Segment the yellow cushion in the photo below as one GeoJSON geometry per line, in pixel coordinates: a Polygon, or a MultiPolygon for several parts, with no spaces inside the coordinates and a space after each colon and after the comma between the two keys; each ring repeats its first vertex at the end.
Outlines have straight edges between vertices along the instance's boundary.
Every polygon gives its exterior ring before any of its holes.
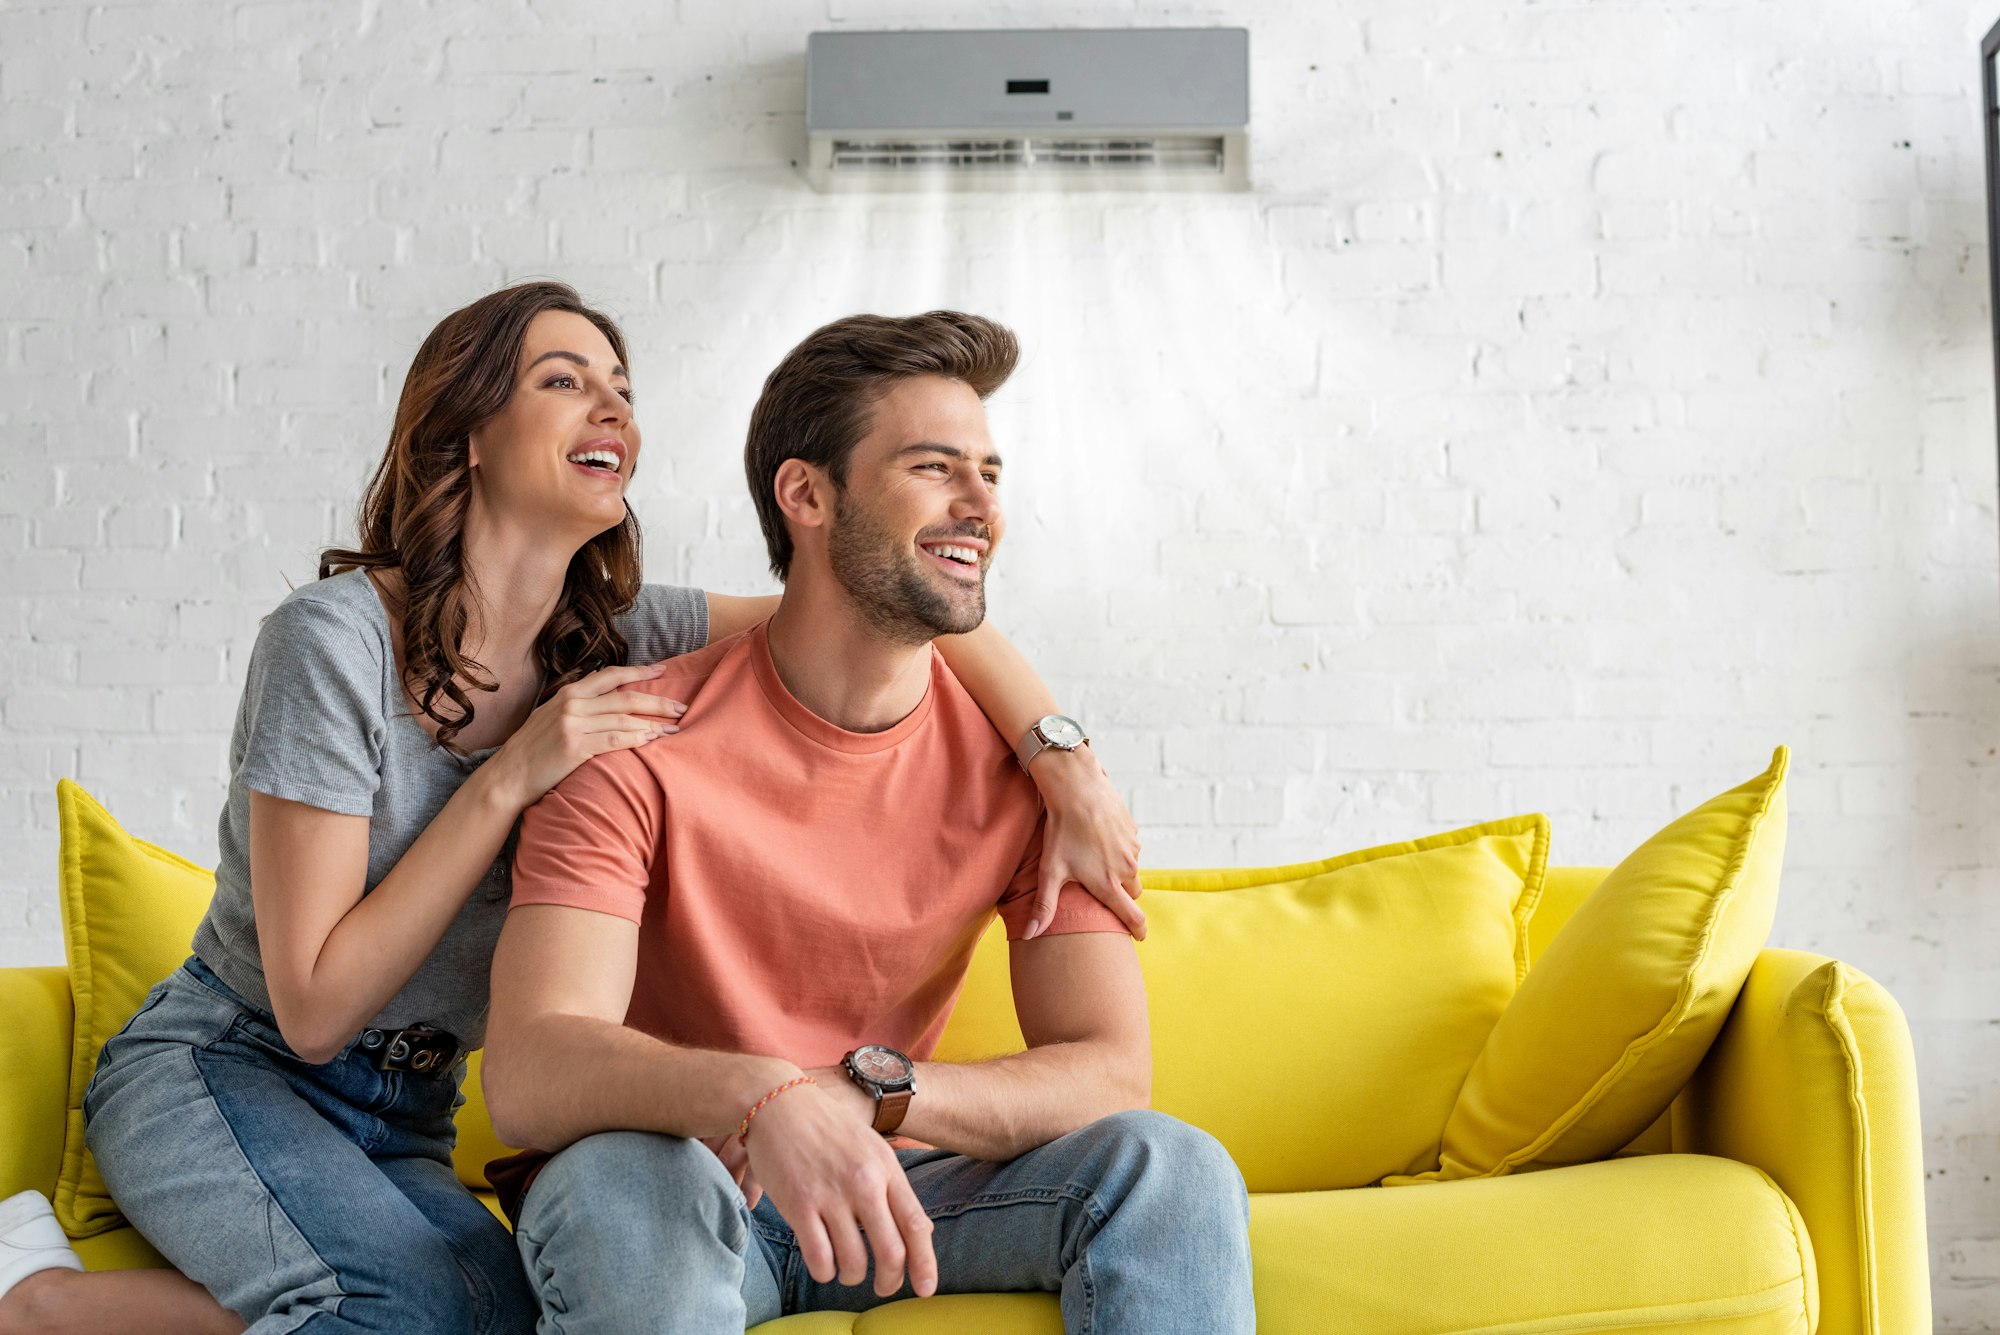
{"type": "MultiPolygon", "coordinates": [[[[1145,873],[1149,934],[1138,950],[1147,985],[1154,1059],[1153,1106],[1210,1131],[1230,1150],[1253,1192],[1354,1186],[1436,1166],[1439,1139],[1459,1085],[1528,966],[1526,926],[1545,874],[1549,827],[1542,816],[1526,816],[1307,864],[1263,869],[1145,873]]],[[[976,1061],[1023,1049],[1013,1011],[1004,937],[996,928],[985,936],[936,1055],[941,1061],[976,1061]]]]}
{"type": "MultiPolygon", "coordinates": [[[[1444,1332],[1567,1335],[1608,1330],[1701,1332],[1705,1335],[1809,1335],[1820,1313],[1813,1249],[1796,1207],[1767,1175],[1745,1164],[1692,1154],[1587,1165],[1411,1192],[1364,1189],[1252,1196],[1250,1218],[1258,1330],[1266,1335],[1435,1335],[1444,1332]]],[[[1063,1328],[1055,1294],[1015,1294],[906,1299],[860,1315],[821,1313],[757,1325],[751,1335],[1059,1335],[1063,1328]]]]}
{"type": "Polygon", "coordinates": [[[494,1132],[486,1108],[481,1080],[481,1051],[476,1051],[469,1055],[462,1085],[463,1102],[454,1116],[457,1138],[453,1153],[454,1169],[461,1183],[481,1193],[490,1192],[490,1187],[484,1173],[484,1166],[493,1160],[515,1153],[518,1148],[504,1145],[494,1132]]]}
{"type": "Polygon", "coordinates": [[[1705,1335],[1810,1335],[1820,1314],[1814,1253],[1798,1210],[1769,1177],[1750,1165],[1705,1156],[1674,1154],[1625,1159],[1407,1190],[1361,1190],[1252,1197],[1250,1223],[1258,1329],[1266,1335],[1438,1335],[1443,1332],[1519,1335],[1581,1335],[1585,1332],[1701,1332],[1705,1335]]]}
{"type": "Polygon", "coordinates": [[[1552,941],[1489,1036],[1450,1114],[1438,1169],[1412,1178],[1391,1178],[1387,1185],[1503,1174],[1527,1164],[1569,1164],[1609,1157],[1660,1116],[1706,1055],[1768,935],[1775,911],[1786,829],[1785,780],[1789,753],[1780,747],[1766,772],[1670,823],[1611,871],[1552,941]]]}
{"type": "Polygon", "coordinates": [[[213,873],[125,832],[97,801],[71,780],[63,779],[56,786],[60,827],[60,890],[66,952],[75,1009],[61,1166],[53,1200],[58,1219],[73,1237],[89,1237],[123,1223],[85,1146],[82,1098],[103,1043],[123,1026],[151,988],[188,958],[193,933],[213,893],[213,873]]]}

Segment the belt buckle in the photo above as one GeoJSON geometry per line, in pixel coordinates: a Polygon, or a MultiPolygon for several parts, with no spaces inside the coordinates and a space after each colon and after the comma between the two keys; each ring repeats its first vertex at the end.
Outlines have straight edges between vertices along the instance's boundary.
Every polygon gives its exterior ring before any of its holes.
{"type": "Polygon", "coordinates": [[[428,1026],[421,1025],[394,1031],[369,1029],[361,1035],[361,1046],[370,1053],[373,1064],[380,1070],[407,1070],[420,1075],[431,1076],[440,1075],[451,1067],[458,1053],[458,1043],[452,1035],[428,1026]]]}

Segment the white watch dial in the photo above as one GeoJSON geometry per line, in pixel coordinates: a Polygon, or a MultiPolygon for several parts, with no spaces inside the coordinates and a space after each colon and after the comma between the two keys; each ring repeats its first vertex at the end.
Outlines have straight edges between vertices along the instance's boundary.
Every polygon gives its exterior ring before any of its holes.
{"type": "Polygon", "coordinates": [[[1080,725],[1066,716],[1050,715],[1040,721],[1040,730],[1048,745],[1065,748],[1073,748],[1085,741],[1085,735],[1080,725]]]}

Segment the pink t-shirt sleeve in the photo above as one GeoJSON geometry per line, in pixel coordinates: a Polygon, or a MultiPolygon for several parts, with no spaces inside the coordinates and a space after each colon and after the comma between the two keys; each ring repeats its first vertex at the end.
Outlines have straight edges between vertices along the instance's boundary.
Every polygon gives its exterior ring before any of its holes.
{"type": "MultiPolygon", "coordinates": [[[[1023,939],[1031,920],[1040,879],[1042,849],[1047,820],[1044,816],[1038,823],[1022,862],[997,906],[1010,941],[1023,939]]],[[[1042,936],[1087,932],[1127,932],[1125,924],[1078,882],[1068,882],[1059,890],[1054,917],[1042,936]]]]}
{"type": "Polygon", "coordinates": [[[579,767],[523,814],[515,859],[510,908],[530,904],[562,905],[606,913],[638,923],[642,920],[664,809],[663,791],[652,771],[629,750],[597,756],[579,767]]]}

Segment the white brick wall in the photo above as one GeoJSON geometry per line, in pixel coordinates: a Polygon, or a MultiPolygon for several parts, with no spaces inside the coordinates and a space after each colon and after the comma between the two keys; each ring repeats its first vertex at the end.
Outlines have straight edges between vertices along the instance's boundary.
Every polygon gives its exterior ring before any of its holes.
{"type": "Polygon", "coordinates": [[[1928,0],[1259,3],[1010,3],[980,8],[891,0],[385,6],[362,0],[10,0],[0,18],[0,964],[56,959],[53,780],[75,774],[143,836],[210,857],[231,710],[257,619],[349,524],[410,352],[442,312],[514,277],[565,276],[626,319],[650,447],[635,493],[655,579],[759,590],[763,560],[736,453],[760,376],[803,331],[842,312],[968,306],[1012,321],[1029,356],[993,414],[1010,458],[1014,535],[997,581],[997,614],[1102,736],[1158,864],[1300,858],[1529,808],[1551,813],[1561,861],[1612,862],[1676,811],[1755,772],[1779,740],[1798,749],[1791,855],[1777,942],[1839,954],[1883,980],[1910,1013],[1922,1069],[1940,1328],[2000,1329],[2000,909],[2000,596],[1975,46],[1989,12],[1928,0]],[[821,198],[801,183],[804,34],[822,26],[1077,24],[1249,24],[1253,30],[1256,192],[1238,197],[821,198]]]}

